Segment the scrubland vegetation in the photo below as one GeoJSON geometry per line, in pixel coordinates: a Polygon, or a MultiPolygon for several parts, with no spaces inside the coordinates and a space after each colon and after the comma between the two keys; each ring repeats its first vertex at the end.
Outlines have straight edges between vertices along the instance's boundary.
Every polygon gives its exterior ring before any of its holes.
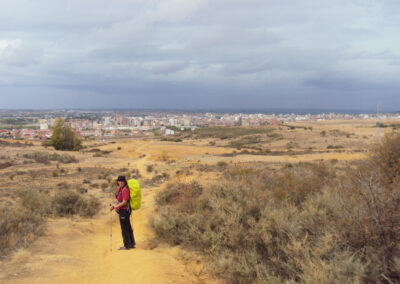
{"type": "Polygon", "coordinates": [[[98,211],[100,206],[100,202],[98,198],[94,196],[84,196],[79,192],[64,188],[60,188],[52,194],[35,190],[23,190],[18,192],[18,199],[16,203],[9,206],[0,205],[0,254],[4,255],[11,250],[17,247],[24,247],[29,245],[35,238],[43,233],[46,222],[46,218],[50,216],[59,217],[77,215],[85,217],[93,217],[98,211]]]}
{"type": "Polygon", "coordinates": [[[74,157],[74,156],[66,154],[62,154],[62,155],[56,153],[38,152],[32,152],[34,153],[24,154],[23,157],[25,158],[34,160],[38,163],[49,164],[51,160],[52,161],[55,161],[63,163],[75,163],[79,161],[74,157]]]}
{"type": "Polygon", "coordinates": [[[155,197],[158,207],[156,216],[150,221],[158,240],[202,252],[210,261],[210,269],[228,283],[390,283],[399,283],[400,276],[400,135],[395,134],[387,136],[372,148],[368,159],[339,168],[335,163],[303,163],[283,165],[279,168],[253,167],[236,167],[225,164],[219,166],[226,178],[216,185],[203,187],[197,183],[170,183],[155,197]]]}
{"type": "Polygon", "coordinates": [[[244,128],[242,127],[207,127],[205,128],[199,128],[194,131],[192,135],[196,138],[210,138],[229,139],[247,135],[264,134],[270,134],[273,132],[273,128],[259,127],[244,128]]]}
{"type": "MultiPolygon", "coordinates": [[[[181,132],[174,136],[102,142],[86,142],[80,152],[64,154],[35,145],[0,141],[1,154],[0,159],[0,252],[3,264],[13,258],[17,248],[31,246],[34,239],[45,231],[49,233],[42,239],[51,238],[51,232],[58,229],[57,225],[68,221],[78,228],[85,223],[75,216],[91,217],[100,210],[100,200],[105,204],[114,199],[116,187],[115,178],[119,175],[138,178],[142,186],[144,204],[139,215],[133,215],[134,219],[152,215],[151,226],[155,233],[155,241],[137,248],[142,254],[163,241],[196,252],[209,269],[216,277],[228,283],[399,283],[400,260],[399,247],[399,218],[400,139],[398,135],[387,136],[369,150],[369,158],[365,160],[366,147],[374,136],[375,124],[360,124],[356,127],[318,124],[294,125],[255,127],[213,127],[181,132]],[[153,209],[153,195],[148,192],[155,192],[155,215],[153,209]],[[66,217],[74,220],[63,220],[58,217],[66,217]],[[53,220],[46,225],[49,216],[53,220]]],[[[107,237],[109,228],[101,218],[90,221],[105,230],[100,233],[107,237]]],[[[156,252],[150,252],[153,258],[165,248],[161,245],[156,252]]],[[[382,132],[388,133],[396,130],[382,128],[382,132]]],[[[146,225],[146,220],[139,220],[136,224],[146,225]]],[[[109,213],[105,205],[102,214],[109,213]]]]}

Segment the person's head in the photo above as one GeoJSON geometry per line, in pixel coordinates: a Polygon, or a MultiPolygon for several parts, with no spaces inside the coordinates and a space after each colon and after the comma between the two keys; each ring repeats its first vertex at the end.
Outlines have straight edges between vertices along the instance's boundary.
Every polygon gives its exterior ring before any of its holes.
{"type": "Polygon", "coordinates": [[[123,186],[127,184],[127,182],[125,176],[120,175],[119,177],[118,175],[117,182],[119,186],[123,186]]]}

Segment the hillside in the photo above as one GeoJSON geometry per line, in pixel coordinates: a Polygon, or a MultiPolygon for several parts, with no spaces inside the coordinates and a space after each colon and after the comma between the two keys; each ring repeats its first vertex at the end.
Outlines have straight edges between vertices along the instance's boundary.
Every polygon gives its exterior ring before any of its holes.
{"type": "MultiPolygon", "coordinates": [[[[130,281],[134,278],[135,283],[210,283],[230,279],[229,272],[216,271],[222,262],[210,266],[213,252],[203,250],[201,242],[197,248],[188,244],[192,238],[189,233],[186,241],[178,225],[175,231],[183,237],[176,240],[165,227],[161,230],[162,215],[164,211],[184,210],[188,216],[194,212],[189,208],[198,208],[197,197],[208,198],[209,190],[219,188],[223,193],[226,177],[232,181],[239,179],[256,189],[257,176],[271,175],[270,180],[280,172],[295,176],[297,172],[311,176],[315,168],[327,177],[326,185],[332,184],[335,177],[347,174],[347,169],[366,159],[368,147],[376,141],[374,124],[363,122],[336,125],[331,123],[295,124],[291,127],[274,128],[255,133],[234,134],[236,130],[231,131],[231,138],[219,137],[213,132],[204,131],[190,136],[177,136],[182,142],[162,141],[158,138],[115,140],[104,143],[92,142],[85,144],[86,148],[79,152],[58,152],[38,145],[18,145],[9,140],[1,142],[0,205],[4,208],[18,208],[27,190],[33,193],[31,201],[37,197],[48,198],[50,204],[60,194],[78,195],[80,202],[96,202],[96,211],[67,213],[59,207],[44,208],[41,216],[46,216],[47,222],[37,224],[44,227],[42,232],[31,232],[32,236],[17,242],[15,235],[3,237],[4,255],[0,263],[0,283],[105,283],[130,281]],[[135,177],[141,182],[143,190],[143,207],[131,216],[138,248],[130,251],[117,251],[122,241],[118,221],[114,212],[112,231],[112,253],[110,249],[110,234],[108,204],[113,201],[113,194],[116,190],[115,177],[120,174],[135,177]],[[201,187],[202,193],[193,192],[180,196],[185,187],[174,193],[178,185],[188,185],[191,189],[196,188],[195,182],[201,187]],[[119,272],[130,269],[135,272],[130,275],[119,272]]],[[[275,193],[290,200],[293,196],[289,189],[292,185],[288,184],[275,193]]],[[[308,192],[304,192],[304,196],[294,202],[302,202],[308,198],[308,192]]],[[[380,135],[393,131],[386,128],[380,135]]],[[[252,196],[260,201],[265,197],[252,196]]],[[[215,253],[224,254],[215,247],[215,253]]],[[[299,232],[298,237],[306,237],[299,232]]],[[[314,194],[321,192],[317,188],[314,194]]],[[[249,210],[249,216],[255,212],[249,210]]],[[[319,178],[312,182],[319,183],[319,178]]],[[[304,188],[311,184],[305,183],[304,188]]]]}

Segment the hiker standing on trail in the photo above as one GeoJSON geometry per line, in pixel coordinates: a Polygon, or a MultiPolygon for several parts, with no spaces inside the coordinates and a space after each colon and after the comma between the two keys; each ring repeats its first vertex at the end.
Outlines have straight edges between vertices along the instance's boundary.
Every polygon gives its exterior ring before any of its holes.
{"type": "Polygon", "coordinates": [[[114,208],[119,215],[119,217],[121,228],[124,246],[119,248],[122,250],[126,250],[130,249],[135,248],[135,241],[132,228],[130,221],[130,215],[131,211],[129,207],[130,192],[127,183],[125,176],[118,176],[117,182],[119,186],[118,193],[116,194],[117,204],[115,207],[113,206],[110,207],[111,212],[114,208]]]}

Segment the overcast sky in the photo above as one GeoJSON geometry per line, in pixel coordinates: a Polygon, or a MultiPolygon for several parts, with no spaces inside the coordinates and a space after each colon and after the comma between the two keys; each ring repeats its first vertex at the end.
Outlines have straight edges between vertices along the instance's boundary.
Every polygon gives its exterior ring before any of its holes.
{"type": "Polygon", "coordinates": [[[301,108],[374,110],[379,103],[385,111],[400,110],[400,0],[208,0],[67,0],[63,1],[45,0],[0,0],[0,108],[144,108],[199,109],[234,108],[239,109],[301,108]]]}

